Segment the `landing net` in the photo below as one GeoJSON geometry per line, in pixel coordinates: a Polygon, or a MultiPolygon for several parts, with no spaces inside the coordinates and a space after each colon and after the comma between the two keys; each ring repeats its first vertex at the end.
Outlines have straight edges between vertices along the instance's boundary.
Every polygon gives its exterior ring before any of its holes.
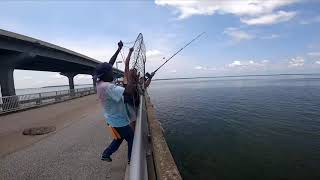
{"type": "Polygon", "coordinates": [[[131,69],[135,68],[140,75],[140,77],[144,77],[145,73],[146,54],[146,50],[145,45],[143,39],[143,35],[140,33],[136,39],[133,46],[134,50],[134,51],[131,58],[130,69],[131,69]]]}

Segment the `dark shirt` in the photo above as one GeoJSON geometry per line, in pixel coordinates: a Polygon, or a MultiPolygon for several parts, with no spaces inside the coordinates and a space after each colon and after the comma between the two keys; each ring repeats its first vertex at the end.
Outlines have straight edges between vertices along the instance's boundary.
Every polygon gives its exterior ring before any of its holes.
{"type": "MultiPolygon", "coordinates": [[[[134,94],[125,93],[123,94],[124,98],[124,102],[126,105],[126,103],[136,108],[138,108],[139,104],[139,97],[138,90],[136,87],[135,90],[133,93],[134,94]]],[[[126,84],[124,84],[124,87],[126,87],[126,84]]]]}

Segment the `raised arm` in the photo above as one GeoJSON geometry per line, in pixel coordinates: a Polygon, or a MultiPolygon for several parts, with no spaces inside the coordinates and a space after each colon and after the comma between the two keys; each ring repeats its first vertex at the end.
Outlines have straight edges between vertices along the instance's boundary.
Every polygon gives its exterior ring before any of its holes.
{"type": "Polygon", "coordinates": [[[131,49],[130,47],[129,52],[126,58],[125,63],[125,72],[129,72],[129,68],[130,60],[132,53],[134,49],[132,47],[131,49]]]}
{"type": "Polygon", "coordinates": [[[109,63],[109,64],[113,65],[115,62],[119,53],[121,50],[123,46],[123,44],[121,40],[119,43],[118,41],[118,48],[114,55],[110,58],[109,63]]]}

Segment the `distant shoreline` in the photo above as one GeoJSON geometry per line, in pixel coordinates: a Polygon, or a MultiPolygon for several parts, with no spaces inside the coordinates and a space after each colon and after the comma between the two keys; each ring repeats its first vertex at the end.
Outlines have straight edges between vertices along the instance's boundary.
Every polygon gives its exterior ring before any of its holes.
{"type": "MultiPolygon", "coordinates": [[[[67,84],[65,85],[61,85],[47,86],[32,88],[21,88],[15,90],[18,90],[33,89],[48,88],[59,87],[70,86],[67,84]]],[[[80,86],[89,85],[93,85],[91,84],[75,84],[75,86],[80,86]]]]}
{"type": "MultiPolygon", "coordinates": [[[[246,75],[228,76],[212,76],[194,77],[185,77],[171,78],[167,78],[155,79],[152,81],[162,81],[179,80],[197,79],[207,79],[222,78],[239,77],[260,77],[277,76],[282,76],[289,75],[287,76],[294,75],[303,75],[307,76],[314,75],[320,75],[320,73],[312,73],[310,74],[279,74],[261,75],[246,75]]],[[[15,89],[18,90],[33,89],[46,88],[61,87],[65,86],[69,86],[67,83],[66,85],[62,85],[46,86],[35,88],[27,88],[15,89]]],[[[74,86],[78,86],[91,85],[93,84],[78,84],[74,86]]]]}
{"type": "MultiPolygon", "coordinates": [[[[57,87],[70,86],[67,84],[65,85],[60,85],[48,86],[44,86],[40,88],[48,88],[57,87]]],[[[93,85],[91,84],[78,84],[76,85],[75,83],[75,86],[79,86],[88,85],[93,85]]]]}
{"type": "Polygon", "coordinates": [[[175,80],[192,79],[203,79],[216,78],[220,78],[237,77],[260,77],[277,76],[282,76],[289,75],[287,76],[293,75],[291,76],[296,75],[306,75],[304,76],[313,75],[320,75],[320,73],[314,73],[310,74],[278,74],[262,75],[240,75],[234,76],[236,75],[230,76],[211,76],[195,77],[188,77],[172,78],[167,78],[155,79],[152,81],[158,81],[175,80]]]}

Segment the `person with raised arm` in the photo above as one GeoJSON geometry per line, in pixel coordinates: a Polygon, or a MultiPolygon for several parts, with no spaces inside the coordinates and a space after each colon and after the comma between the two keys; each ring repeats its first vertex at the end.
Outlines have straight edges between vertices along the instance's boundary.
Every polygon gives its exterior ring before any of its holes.
{"type": "Polygon", "coordinates": [[[118,43],[118,48],[112,57],[110,58],[109,63],[110,64],[113,66],[117,58],[117,57],[121,50],[123,46],[123,42],[120,40],[118,43]]]}
{"type": "Polygon", "coordinates": [[[128,87],[133,91],[128,91],[128,93],[125,93],[124,96],[124,101],[126,108],[127,113],[131,121],[130,126],[134,129],[137,116],[136,109],[137,109],[136,99],[139,98],[137,92],[137,84],[135,74],[136,76],[136,69],[129,69],[130,61],[132,53],[135,50],[132,48],[131,47],[125,61],[125,64],[124,81],[124,87],[126,87],[130,86],[132,87],[128,87]]]}
{"type": "Polygon", "coordinates": [[[113,83],[114,79],[113,74],[113,70],[112,66],[114,63],[123,45],[121,41],[118,44],[118,49],[114,55],[110,59],[109,63],[105,62],[97,65],[95,72],[94,79],[96,80],[97,88],[97,95],[101,103],[102,107],[104,111],[104,115],[106,122],[110,129],[113,137],[114,138],[110,145],[106,148],[102,154],[101,160],[112,162],[111,155],[117,151],[123,140],[126,140],[128,145],[128,163],[130,163],[133,140],[134,134],[132,129],[129,124],[129,119],[125,109],[124,101],[124,97],[123,95],[129,93],[127,92],[132,92],[132,86],[128,85],[127,87],[118,86],[113,83]]]}

